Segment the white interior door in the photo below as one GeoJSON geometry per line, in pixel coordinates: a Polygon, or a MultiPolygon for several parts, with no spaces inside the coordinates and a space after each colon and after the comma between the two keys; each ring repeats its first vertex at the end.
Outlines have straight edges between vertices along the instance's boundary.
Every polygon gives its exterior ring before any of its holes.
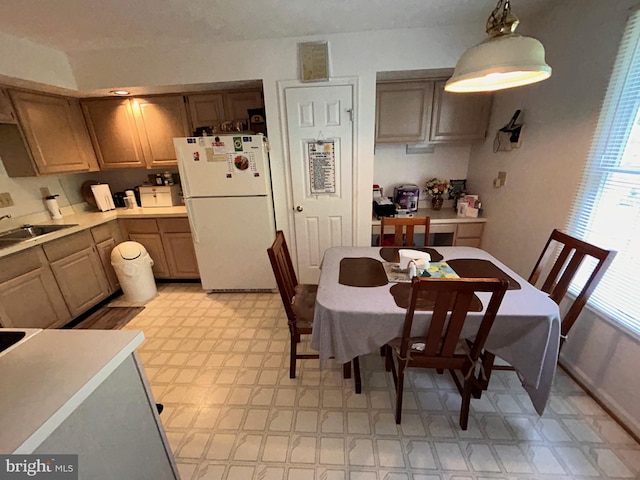
{"type": "Polygon", "coordinates": [[[318,283],[320,265],[325,249],[334,246],[349,246],[353,244],[353,180],[352,176],[353,142],[352,114],[353,102],[353,90],[351,85],[326,85],[328,86],[293,87],[285,89],[285,95],[289,144],[289,156],[293,195],[294,219],[299,281],[305,283],[318,283]]]}

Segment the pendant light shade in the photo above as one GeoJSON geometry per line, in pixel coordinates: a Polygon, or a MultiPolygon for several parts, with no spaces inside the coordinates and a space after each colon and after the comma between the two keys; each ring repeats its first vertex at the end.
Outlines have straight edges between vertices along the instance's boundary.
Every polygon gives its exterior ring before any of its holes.
{"type": "Polygon", "coordinates": [[[506,2],[502,16],[497,18],[496,12],[503,6],[501,0],[487,22],[487,32],[491,35],[488,39],[466,51],[460,58],[455,68],[453,76],[448,80],[445,86],[445,91],[462,93],[469,92],[488,92],[521,86],[543,81],[551,76],[552,68],[546,63],[544,47],[538,40],[513,33],[519,22],[517,18],[511,14],[509,1],[506,2]]]}

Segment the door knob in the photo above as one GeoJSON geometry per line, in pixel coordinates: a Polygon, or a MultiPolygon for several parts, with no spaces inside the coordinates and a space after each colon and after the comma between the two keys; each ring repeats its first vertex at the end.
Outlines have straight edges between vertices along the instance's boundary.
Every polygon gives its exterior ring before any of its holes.
{"type": "Polygon", "coordinates": [[[299,205],[296,207],[296,211],[301,212],[303,211],[303,207],[299,205]]]}

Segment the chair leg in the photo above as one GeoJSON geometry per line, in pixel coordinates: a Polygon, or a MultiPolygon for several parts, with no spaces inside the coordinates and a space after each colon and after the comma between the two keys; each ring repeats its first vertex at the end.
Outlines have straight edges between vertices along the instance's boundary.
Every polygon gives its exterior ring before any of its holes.
{"type": "Polygon", "coordinates": [[[290,360],[290,379],[294,379],[296,375],[296,368],[297,348],[297,344],[299,340],[299,335],[293,335],[292,333],[291,337],[290,360]]]}
{"type": "Polygon", "coordinates": [[[359,358],[357,355],[352,361],[353,365],[354,375],[355,390],[356,394],[360,394],[362,385],[361,382],[361,375],[359,363],[359,358]]]}
{"type": "Polygon", "coordinates": [[[484,391],[488,389],[489,382],[491,374],[492,373],[495,359],[495,355],[485,350],[481,355],[483,367],[480,372],[477,380],[474,384],[472,393],[474,398],[481,398],[482,391],[484,391]],[[482,371],[484,371],[484,379],[482,376],[482,371]]]}
{"type": "Polygon", "coordinates": [[[385,345],[384,345],[380,347],[380,355],[381,357],[385,357],[386,355],[386,349],[389,348],[385,345]]]}
{"type": "Polygon", "coordinates": [[[347,362],[343,364],[343,378],[346,379],[350,379],[351,377],[351,362],[347,362]]]}
{"type": "Polygon", "coordinates": [[[467,430],[468,423],[468,419],[470,408],[470,404],[472,389],[473,378],[471,377],[465,380],[463,389],[462,394],[462,402],[461,406],[460,419],[459,423],[462,430],[467,430]]]}
{"type": "Polygon", "coordinates": [[[402,361],[398,361],[398,371],[396,387],[396,413],[395,417],[397,425],[401,424],[401,419],[403,396],[404,374],[405,369],[402,361]]]}

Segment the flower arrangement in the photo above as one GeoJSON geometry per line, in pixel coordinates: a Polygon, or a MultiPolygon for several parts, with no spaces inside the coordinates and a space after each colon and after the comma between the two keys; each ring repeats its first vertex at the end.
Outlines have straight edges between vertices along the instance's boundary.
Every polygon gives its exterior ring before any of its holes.
{"type": "Polygon", "coordinates": [[[425,187],[425,193],[433,197],[442,195],[451,189],[451,185],[448,180],[439,179],[434,177],[426,182],[425,187]]]}

